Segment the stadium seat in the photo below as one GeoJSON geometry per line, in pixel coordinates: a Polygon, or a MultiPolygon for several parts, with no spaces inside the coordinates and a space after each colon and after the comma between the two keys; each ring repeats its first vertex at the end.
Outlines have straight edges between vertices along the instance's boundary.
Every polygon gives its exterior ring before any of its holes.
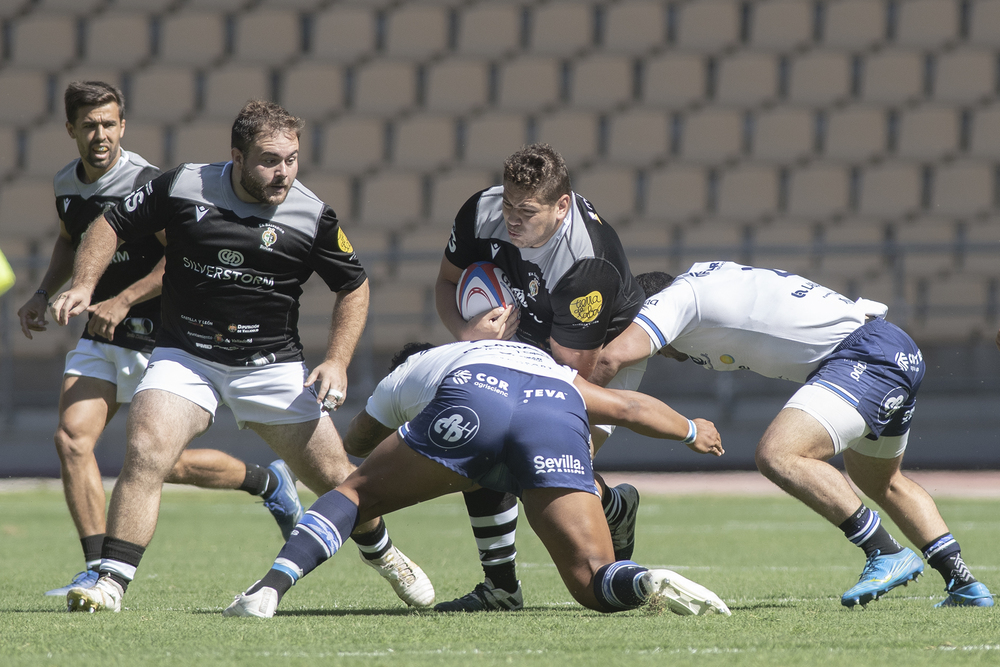
{"type": "Polygon", "coordinates": [[[707,220],[696,224],[682,227],[680,238],[680,265],[685,269],[693,263],[720,260],[746,263],[750,258],[746,255],[746,231],[744,225],[707,220]]]}
{"type": "Polygon", "coordinates": [[[369,228],[394,229],[398,230],[421,221],[424,217],[423,184],[420,174],[415,172],[393,170],[380,172],[364,179],[362,183],[359,204],[359,223],[363,226],[369,228]]]}
{"type": "Polygon", "coordinates": [[[751,145],[751,154],[754,160],[770,163],[790,164],[811,155],[815,148],[815,114],[811,110],[795,107],[776,107],[756,114],[754,121],[754,130],[751,145]]]}
{"type": "Polygon", "coordinates": [[[921,172],[919,166],[906,163],[886,163],[864,169],[859,200],[859,214],[870,219],[888,220],[901,218],[919,211],[921,199],[921,172]]]}
{"type": "Polygon", "coordinates": [[[933,187],[929,211],[936,216],[961,217],[970,217],[987,213],[995,206],[995,165],[990,161],[963,160],[936,165],[934,173],[933,187]]]}
{"type": "Polygon", "coordinates": [[[221,12],[184,10],[163,17],[160,30],[159,48],[157,62],[167,64],[182,64],[197,67],[210,66],[224,55],[226,43],[225,16],[221,12]]]}
{"type": "MultiPolygon", "coordinates": [[[[54,239],[58,231],[58,216],[53,193],[52,178],[55,172],[46,175],[22,177],[10,182],[3,183],[0,189],[0,227],[4,230],[4,247],[9,239],[54,239]]],[[[44,252],[48,254],[51,248],[47,248],[44,252]]],[[[60,167],[66,165],[68,159],[60,167]]]]}
{"type": "Polygon", "coordinates": [[[195,73],[190,67],[178,65],[155,65],[135,73],[132,77],[129,98],[127,102],[128,118],[139,120],[146,120],[175,123],[183,119],[195,110],[196,100],[196,80],[195,73]]]}
{"type": "MultiPolygon", "coordinates": [[[[319,170],[314,170],[300,180],[304,185],[334,210],[341,222],[350,222],[353,208],[352,197],[351,176],[340,173],[336,173],[319,170]]],[[[351,237],[352,244],[356,240],[351,237]]]]}
{"type": "Polygon", "coordinates": [[[17,15],[28,5],[31,4],[32,0],[0,0],[0,19],[7,19],[17,15]]]}
{"type": "Polygon", "coordinates": [[[708,183],[706,171],[700,167],[671,165],[666,167],[650,171],[647,178],[644,207],[644,217],[675,222],[691,220],[705,214],[708,200],[708,183]]]}
{"type": "Polygon", "coordinates": [[[850,182],[848,168],[839,165],[819,163],[813,163],[808,166],[792,170],[790,178],[787,209],[790,216],[812,221],[820,221],[827,220],[844,213],[849,207],[850,182]]]}
{"type": "Polygon", "coordinates": [[[104,0],[38,0],[34,10],[49,13],[57,13],[62,12],[82,16],[93,12],[98,9],[104,0]]]}
{"type": "Polygon", "coordinates": [[[826,50],[808,52],[795,57],[791,60],[788,91],[788,100],[793,103],[820,107],[831,105],[849,98],[851,91],[851,62],[849,53],[826,50]]]}
{"type": "Polygon", "coordinates": [[[716,103],[720,105],[741,108],[757,107],[774,100],[778,91],[778,61],[771,53],[750,53],[738,53],[720,60],[718,71],[718,83],[715,98],[716,103]]]}
{"type": "Polygon", "coordinates": [[[641,97],[643,103],[650,106],[669,109],[684,109],[704,101],[707,91],[706,68],[704,58],[696,54],[683,54],[668,52],[647,59],[642,70],[641,97]]]}
{"type": "Polygon", "coordinates": [[[976,110],[973,118],[969,151],[970,155],[987,159],[995,160],[997,155],[1000,155],[1000,106],[993,106],[976,110]]]}
{"type": "Polygon", "coordinates": [[[943,275],[955,268],[957,253],[957,228],[954,222],[946,218],[920,218],[894,226],[896,243],[902,247],[905,274],[907,278],[934,276],[943,275]]]}
{"type": "MultiPolygon", "coordinates": [[[[433,285],[393,282],[387,284],[373,287],[371,293],[368,326],[364,337],[370,337],[375,348],[385,350],[398,350],[406,343],[415,340],[427,340],[438,319],[434,306],[433,285]]],[[[450,333],[447,342],[451,340],[450,333]]]]}
{"type": "Polygon", "coordinates": [[[656,0],[624,0],[607,7],[604,17],[604,28],[602,49],[608,52],[624,54],[641,55],[664,46],[667,40],[667,12],[663,2],[656,0]]]}
{"type": "Polygon", "coordinates": [[[360,116],[343,116],[322,126],[322,139],[320,157],[320,166],[326,170],[342,173],[360,173],[380,165],[385,157],[385,122],[376,118],[360,116]]]}
{"type": "MultiPolygon", "coordinates": [[[[174,165],[186,162],[199,163],[213,163],[231,160],[231,136],[232,120],[213,120],[207,119],[194,121],[177,127],[174,133],[170,162],[174,165]]],[[[232,115],[235,119],[236,111],[232,115]]]]}
{"type": "Polygon", "coordinates": [[[470,166],[500,171],[506,158],[525,144],[527,139],[525,118],[518,114],[496,112],[484,114],[468,121],[465,127],[465,143],[460,148],[463,163],[470,166]]]}
{"type": "Polygon", "coordinates": [[[602,54],[596,54],[575,60],[572,67],[570,87],[570,104],[577,108],[595,110],[609,110],[617,108],[633,100],[633,78],[634,68],[632,59],[625,56],[602,54]]]}
{"type": "Polygon", "coordinates": [[[887,148],[887,123],[885,111],[877,107],[856,106],[832,111],[828,115],[824,140],[824,156],[829,159],[848,161],[864,161],[884,153],[887,148]]]}
{"type": "MultiPolygon", "coordinates": [[[[397,249],[401,255],[392,270],[392,279],[398,284],[414,284],[432,287],[436,281],[444,252],[450,238],[451,226],[433,222],[402,233],[397,236],[397,249]]],[[[436,308],[434,314],[436,319],[436,308]]]]}
{"type": "Polygon", "coordinates": [[[88,18],[85,22],[83,63],[100,67],[116,67],[126,70],[137,67],[151,56],[151,37],[152,33],[148,14],[144,13],[118,11],[88,18]]]}
{"type": "Polygon", "coordinates": [[[778,174],[775,168],[763,165],[745,164],[722,172],[720,178],[718,200],[716,212],[718,219],[742,222],[752,222],[772,217],[778,212],[778,174]]]}
{"type": "Polygon", "coordinates": [[[232,120],[249,99],[271,99],[271,80],[268,71],[261,67],[241,64],[235,61],[207,72],[205,79],[205,100],[204,109],[200,112],[207,118],[232,120]]]}
{"type": "Polygon", "coordinates": [[[823,251],[820,256],[820,266],[823,278],[817,282],[839,290],[838,285],[826,283],[834,276],[853,279],[863,279],[875,276],[886,268],[885,245],[887,229],[885,224],[868,219],[848,218],[835,224],[823,225],[823,251]]]}
{"type": "Polygon", "coordinates": [[[995,217],[985,222],[966,225],[964,241],[965,245],[961,260],[961,272],[972,275],[997,277],[997,245],[1000,241],[1000,222],[995,217]]]}
{"type": "Polygon", "coordinates": [[[823,31],[823,44],[830,48],[852,51],[866,49],[885,40],[888,5],[881,0],[841,0],[826,3],[825,19],[823,31]]]}
{"type": "Polygon", "coordinates": [[[595,158],[598,151],[598,119],[596,113],[569,109],[563,109],[552,114],[540,117],[537,126],[537,138],[539,142],[550,144],[560,153],[571,170],[595,158]]]}
{"type": "Polygon", "coordinates": [[[411,62],[400,60],[386,60],[376,59],[357,68],[355,72],[355,85],[353,99],[354,110],[363,113],[390,116],[407,110],[415,106],[417,91],[417,78],[415,68],[411,62]]]}
{"type": "Polygon", "coordinates": [[[432,114],[418,114],[402,119],[395,124],[394,141],[392,153],[392,163],[396,168],[430,170],[443,167],[456,159],[456,128],[454,119],[450,115],[432,114]]]}
{"type": "Polygon", "coordinates": [[[574,56],[593,46],[595,13],[594,3],[574,0],[558,0],[553,2],[534,6],[532,9],[529,39],[529,51],[539,55],[564,56],[574,56]]]}
{"type": "Polygon", "coordinates": [[[991,339],[996,335],[995,326],[987,329],[986,314],[989,280],[983,276],[959,273],[948,276],[921,280],[913,298],[915,316],[910,321],[914,338],[919,341],[956,342],[971,336],[987,336],[991,339]]]}
{"type": "Polygon", "coordinates": [[[385,281],[388,276],[388,263],[386,258],[389,239],[393,234],[380,229],[368,229],[358,224],[356,220],[350,219],[346,205],[342,207],[345,215],[341,215],[341,209],[334,206],[334,210],[338,213],[340,224],[366,272],[372,282],[372,286],[385,281]]]}
{"type": "Polygon", "coordinates": [[[675,275],[687,267],[681,267],[679,261],[679,248],[674,245],[674,226],[661,220],[637,220],[624,225],[614,226],[628,259],[630,271],[635,275],[650,271],[664,271],[675,275]]]}
{"type": "Polygon", "coordinates": [[[445,5],[421,3],[405,3],[386,12],[385,51],[388,56],[398,58],[408,58],[419,60],[430,58],[444,52],[448,47],[449,17],[449,8],[445,5]]]}
{"type": "Polygon", "coordinates": [[[241,63],[276,66],[281,65],[301,54],[303,43],[302,22],[299,13],[291,9],[257,9],[239,13],[235,19],[234,58],[241,63]]]}
{"type": "Polygon", "coordinates": [[[457,53],[465,55],[495,57],[513,53],[520,48],[521,42],[522,9],[518,5],[492,2],[475,4],[460,9],[458,21],[457,53]]]}
{"type": "MultiPolygon", "coordinates": [[[[481,190],[498,184],[500,176],[494,177],[490,170],[462,169],[453,170],[434,176],[431,189],[430,216],[429,223],[433,226],[449,229],[462,205],[474,194],[481,190]]],[[[495,169],[498,173],[503,165],[498,165],[495,169]]]]}
{"type": "Polygon", "coordinates": [[[960,2],[956,0],[909,0],[898,4],[898,20],[896,29],[895,42],[902,46],[933,50],[958,39],[960,2]]]}
{"type": "Polygon", "coordinates": [[[64,117],[56,116],[52,121],[30,129],[27,138],[26,162],[24,167],[25,175],[52,178],[56,172],[67,164],[70,160],[79,157],[75,142],[69,137],[66,130],[64,117]]]}
{"type": "Polygon", "coordinates": [[[915,109],[906,110],[901,117],[899,129],[899,140],[897,152],[900,157],[917,160],[930,161],[952,156],[957,152],[959,145],[960,122],[958,111],[953,107],[923,106],[915,109]]]}
{"type": "Polygon", "coordinates": [[[76,18],[68,14],[35,12],[26,16],[15,19],[10,22],[10,62],[20,67],[42,69],[59,69],[77,57],[77,38],[76,18]]]}
{"type": "Polygon", "coordinates": [[[751,265],[788,271],[808,278],[815,267],[816,258],[813,248],[817,232],[816,225],[805,221],[792,219],[782,219],[753,227],[751,265]]]}
{"type": "Polygon", "coordinates": [[[608,159],[616,164],[643,167],[667,158],[670,147],[670,118],[668,114],[658,110],[649,108],[635,108],[611,116],[609,124],[608,159]]]}
{"type": "Polygon", "coordinates": [[[489,99],[490,66],[485,60],[466,58],[447,58],[427,66],[425,104],[428,111],[458,113],[464,113],[485,107],[489,99]]]}
{"type": "MultiPolygon", "coordinates": [[[[12,126],[4,122],[0,124],[0,154],[4,154],[11,157],[0,166],[0,183],[9,175],[16,171],[19,166],[17,158],[19,154],[18,141],[18,131],[12,126]]],[[[0,206],[2,206],[2,201],[0,201],[0,206]]]]}
{"type": "Polygon", "coordinates": [[[281,75],[280,100],[282,105],[297,116],[316,121],[324,119],[333,113],[341,111],[344,106],[344,72],[339,64],[312,60],[303,60],[284,68],[281,75]]]}
{"type": "Polygon", "coordinates": [[[993,98],[995,94],[998,67],[996,53],[986,49],[957,49],[937,56],[933,86],[933,99],[941,103],[974,104],[980,101],[993,98]]]}
{"type": "Polygon", "coordinates": [[[679,5],[678,10],[676,47],[682,50],[700,53],[717,53],[737,44],[740,36],[740,3],[733,0],[704,0],[700,2],[692,2],[679,5]]]}
{"type": "Polygon", "coordinates": [[[537,112],[555,106],[559,101],[561,85],[561,62],[554,57],[528,56],[518,57],[502,64],[499,70],[499,83],[497,108],[512,111],[537,112]]]}
{"type": "Polygon", "coordinates": [[[245,8],[250,4],[250,0],[188,0],[187,5],[193,8],[229,11],[237,11],[245,8]]]}
{"type": "Polygon", "coordinates": [[[574,176],[573,189],[592,203],[601,218],[616,226],[635,215],[637,202],[636,174],[634,169],[612,165],[599,164],[591,168],[578,171],[574,176]]]}
{"type": "Polygon", "coordinates": [[[900,104],[916,100],[924,95],[924,59],[922,54],[916,51],[888,50],[868,55],[864,61],[861,94],[862,101],[877,104],[900,104]]]}
{"type": "Polygon", "coordinates": [[[813,39],[814,5],[810,0],[765,0],[754,5],[750,26],[749,44],[752,49],[780,52],[790,52],[809,45],[813,39]]]}
{"type": "Polygon", "coordinates": [[[374,52],[376,45],[376,15],[372,8],[361,5],[338,3],[317,13],[312,20],[311,55],[317,59],[341,62],[353,62],[374,52]]]}
{"type": "Polygon", "coordinates": [[[7,68],[0,71],[0,88],[4,93],[0,98],[0,123],[25,127],[30,125],[48,112],[48,76],[45,72],[31,69],[7,68]]]}
{"type": "Polygon", "coordinates": [[[683,136],[681,140],[681,157],[687,161],[704,164],[718,164],[739,156],[743,149],[743,114],[734,110],[709,107],[700,111],[687,114],[683,124],[683,136]]]}
{"type": "Polygon", "coordinates": [[[167,163],[166,147],[165,143],[166,137],[165,128],[159,123],[136,120],[129,120],[126,127],[126,132],[122,140],[123,149],[137,153],[151,163],[164,169],[173,166],[167,163]]]}
{"type": "Polygon", "coordinates": [[[972,4],[972,15],[969,23],[970,29],[969,40],[971,44],[990,47],[1000,47],[1000,0],[976,0],[972,4]]]}

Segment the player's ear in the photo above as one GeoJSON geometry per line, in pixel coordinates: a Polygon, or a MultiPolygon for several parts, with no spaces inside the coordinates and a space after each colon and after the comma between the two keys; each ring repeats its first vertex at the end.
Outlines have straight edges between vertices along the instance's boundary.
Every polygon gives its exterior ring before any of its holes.
{"type": "Polygon", "coordinates": [[[68,121],[65,124],[68,134],[72,139],[76,140],[74,125],[68,121]]]}
{"type": "Polygon", "coordinates": [[[239,148],[231,148],[231,154],[234,167],[241,168],[243,160],[243,155],[239,148]]]}
{"type": "Polygon", "coordinates": [[[121,119],[120,117],[120,128],[119,139],[120,139],[124,136],[126,123],[126,119],[122,117],[121,119]]]}

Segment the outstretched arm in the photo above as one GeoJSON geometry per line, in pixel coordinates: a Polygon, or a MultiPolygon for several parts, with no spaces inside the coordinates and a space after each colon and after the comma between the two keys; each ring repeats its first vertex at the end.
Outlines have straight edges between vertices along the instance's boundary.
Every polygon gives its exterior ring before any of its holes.
{"type": "Polygon", "coordinates": [[[369,284],[367,280],[358,287],[349,291],[340,291],[337,295],[333,311],[327,349],[324,361],[312,371],[303,385],[308,386],[316,384],[317,402],[322,403],[329,393],[335,409],[345,401],[347,386],[347,369],[366,323],[369,303],[369,284]]]}
{"type": "Polygon", "coordinates": [[[89,306],[94,288],[111,261],[119,243],[118,237],[107,221],[103,214],[90,225],[77,251],[74,265],[72,286],[54,300],[52,308],[56,321],[61,325],[66,325],[70,318],[85,312],[89,306]]]}
{"type": "MultiPolygon", "coordinates": [[[[134,305],[159,296],[162,291],[162,284],[166,261],[164,256],[153,268],[151,272],[123,290],[115,296],[97,304],[93,304],[86,309],[93,315],[88,323],[88,331],[93,335],[99,335],[109,340],[113,339],[115,329],[134,305]]],[[[164,232],[160,231],[156,234],[162,244],[166,245],[164,232]]]]}
{"type": "Polygon", "coordinates": [[[375,447],[392,433],[394,429],[385,426],[369,414],[366,409],[362,409],[354,418],[350,424],[347,432],[343,439],[344,449],[350,455],[362,458],[367,457],[375,447]]]}
{"type": "MultiPolygon", "coordinates": [[[[573,382],[581,392],[587,407],[589,418],[592,424],[614,424],[624,426],[636,432],[650,437],[683,441],[689,436],[690,425],[687,419],[659,400],[640,392],[606,389],[590,383],[578,375],[573,382]]],[[[721,443],[721,437],[712,422],[702,419],[695,419],[696,434],[693,441],[685,444],[694,451],[720,456],[725,453],[721,443]]]]}
{"type": "Polygon", "coordinates": [[[589,378],[591,382],[603,387],[618,373],[621,368],[635,364],[652,356],[649,335],[638,325],[633,322],[617,337],[604,347],[596,363],[596,367],[589,378]]]}

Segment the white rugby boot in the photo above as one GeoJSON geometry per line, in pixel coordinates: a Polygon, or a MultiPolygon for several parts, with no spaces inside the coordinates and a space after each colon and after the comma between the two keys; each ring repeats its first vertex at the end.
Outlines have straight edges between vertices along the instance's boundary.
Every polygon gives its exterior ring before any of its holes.
{"type": "Polygon", "coordinates": [[[46,596],[52,596],[65,597],[71,589],[76,587],[87,588],[92,586],[97,582],[99,575],[97,571],[88,569],[76,574],[69,584],[65,586],[47,591],[43,594],[46,596]]]}
{"type": "Polygon", "coordinates": [[[413,562],[393,545],[382,557],[372,560],[367,559],[362,552],[361,559],[368,565],[376,570],[384,578],[388,581],[399,598],[409,606],[420,607],[428,607],[434,604],[435,593],[431,581],[419,566],[413,562]]]}
{"type": "Polygon", "coordinates": [[[234,600],[223,612],[223,617],[247,617],[270,618],[274,616],[278,602],[277,590],[269,587],[264,587],[252,594],[242,593],[236,596],[234,600]]]}
{"type": "Polygon", "coordinates": [[[67,594],[67,609],[71,612],[87,612],[91,613],[102,611],[120,612],[124,590],[121,585],[108,576],[101,576],[92,587],[73,587],[67,594]]]}
{"type": "Polygon", "coordinates": [[[704,587],[668,569],[655,569],[647,571],[640,576],[640,586],[647,597],[648,604],[662,599],[673,613],[680,615],[704,615],[718,613],[729,617],[731,613],[727,606],[716,594],[704,587]]]}

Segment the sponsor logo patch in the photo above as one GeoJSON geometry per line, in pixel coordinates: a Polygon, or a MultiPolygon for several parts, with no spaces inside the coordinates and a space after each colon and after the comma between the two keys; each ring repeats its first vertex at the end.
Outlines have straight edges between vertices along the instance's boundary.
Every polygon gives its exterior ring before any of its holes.
{"type": "Polygon", "coordinates": [[[565,455],[555,458],[539,456],[533,457],[533,462],[536,475],[542,474],[557,473],[586,474],[586,470],[582,462],[578,459],[570,455],[565,455]]]}
{"type": "Polygon", "coordinates": [[[730,355],[724,354],[720,356],[720,361],[724,364],[730,365],[735,363],[735,358],[730,355]]]}
{"type": "Polygon", "coordinates": [[[880,404],[878,419],[880,423],[886,423],[890,421],[898,410],[902,408],[908,397],[908,393],[903,387],[896,387],[887,393],[882,400],[880,404]]]}
{"type": "Polygon", "coordinates": [[[266,248],[270,248],[277,240],[277,234],[274,228],[270,227],[266,227],[262,232],[261,239],[262,245],[266,248]]]}
{"type": "Polygon", "coordinates": [[[226,265],[235,267],[243,264],[244,260],[242,253],[229,249],[221,249],[218,254],[218,258],[221,263],[226,265]]]}
{"type": "Polygon", "coordinates": [[[586,295],[575,299],[570,304],[570,312],[579,322],[588,323],[594,321],[600,314],[603,304],[601,293],[598,291],[594,291],[586,295]]]}
{"type": "Polygon", "coordinates": [[[444,449],[452,449],[460,447],[468,443],[474,438],[480,427],[480,422],[477,412],[466,406],[456,406],[446,408],[437,414],[428,428],[428,438],[435,445],[444,449]]]}
{"type": "Polygon", "coordinates": [[[338,246],[341,251],[345,253],[353,253],[354,251],[353,247],[347,237],[342,228],[338,228],[338,246]]]}
{"type": "Polygon", "coordinates": [[[458,371],[453,374],[452,379],[454,383],[460,385],[468,383],[471,379],[472,375],[470,371],[463,369],[458,371]]]}

